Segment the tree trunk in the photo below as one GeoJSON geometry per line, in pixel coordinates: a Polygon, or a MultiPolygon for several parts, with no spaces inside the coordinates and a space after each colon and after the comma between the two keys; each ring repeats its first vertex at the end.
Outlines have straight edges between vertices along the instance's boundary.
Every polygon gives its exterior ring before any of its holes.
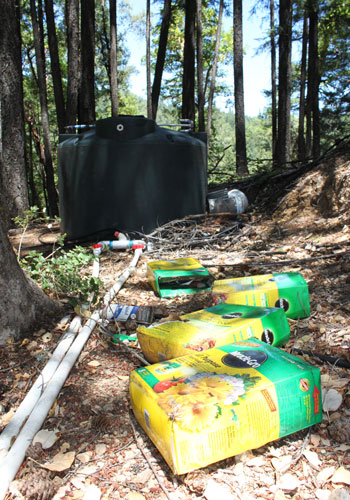
{"type": "Polygon", "coordinates": [[[59,58],[58,44],[57,39],[55,22],[54,13],[53,0],[45,0],[45,7],[47,27],[48,39],[50,55],[52,77],[53,83],[57,120],[59,133],[64,133],[64,128],[66,124],[65,111],[65,106],[60,65],[59,58]]]}
{"type": "Polygon", "coordinates": [[[212,118],[212,113],[215,85],[219,52],[220,42],[221,36],[222,20],[224,1],[220,0],[219,9],[218,22],[217,29],[215,46],[214,57],[211,74],[209,93],[208,101],[207,118],[207,132],[208,138],[210,137],[212,118]]]}
{"type": "Polygon", "coordinates": [[[309,102],[308,104],[310,112],[312,125],[312,154],[315,159],[320,156],[320,136],[319,113],[319,83],[320,79],[319,74],[318,34],[318,2],[314,0],[309,0],[309,64],[308,71],[308,85],[310,89],[308,93],[309,102]]]}
{"type": "Polygon", "coordinates": [[[46,178],[48,195],[48,212],[50,217],[58,216],[58,197],[55,185],[50,136],[50,129],[48,111],[45,62],[44,51],[43,29],[42,16],[42,5],[41,0],[38,1],[38,12],[36,8],[35,0],[30,0],[31,14],[33,30],[35,52],[36,58],[37,72],[41,112],[41,117],[43,133],[46,178]]]}
{"type": "Polygon", "coordinates": [[[92,124],[96,122],[95,111],[95,92],[94,85],[95,81],[94,74],[95,32],[95,7],[94,0],[81,0],[81,74],[79,100],[79,120],[81,124],[92,124]]]}
{"type": "Polygon", "coordinates": [[[68,54],[67,85],[67,95],[66,118],[67,125],[75,125],[77,120],[78,110],[79,77],[80,73],[79,44],[79,0],[66,0],[66,7],[65,7],[67,31],[67,50],[68,54]]]}
{"type": "Polygon", "coordinates": [[[271,59],[271,111],[272,133],[272,149],[273,165],[275,168],[276,160],[276,153],[277,131],[277,98],[276,75],[276,54],[275,31],[275,23],[274,4],[274,0],[270,0],[270,37],[271,59]]]}
{"type": "Polygon", "coordinates": [[[197,89],[198,111],[198,131],[205,131],[205,112],[204,114],[205,102],[204,86],[203,77],[203,51],[202,18],[202,0],[197,0],[197,89]]]}
{"type": "Polygon", "coordinates": [[[196,5],[196,0],[185,0],[185,35],[184,44],[183,67],[182,98],[182,119],[188,119],[194,122],[195,120],[195,103],[194,99],[195,91],[195,27],[196,5]]]}
{"type": "Polygon", "coordinates": [[[290,158],[290,105],[291,83],[291,49],[292,15],[292,4],[293,0],[280,0],[279,15],[279,24],[280,28],[279,39],[279,73],[278,96],[278,132],[276,150],[276,158],[278,166],[282,166],[289,162],[290,158]]]}
{"type": "Polygon", "coordinates": [[[306,72],[307,53],[308,37],[308,18],[306,8],[304,14],[303,24],[302,47],[301,65],[300,74],[300,86],[299,107],[298,130],[298,160],[302,161],[306,158],[305,129],[304,125],[305,119],[305,94],[306,72]]]}
{"type": "Polygon", "coordinates": [[[151,87],[151,71],[150,38],[151,23],[150,16],[150,0],[146,0],[146,76],[147,98],[147,117],[152,119],[152,108],[151,87]]]}
{"type": "MultiPolygon", "coordinates": [[[[37,322],[42,318],[46,320],[48,316],[57,315],[62,311],[61,305],[53,301],[29,278],[24,273],[20,267],[8,239],[1,220],[0,221],[0,288],[2,292],[0,295],[0,345],[7,338],[11,336],[18,338],[23,337],[31,333],[37,322]]],[[[0,168],[2,168],[1,161],[0,162],[0,168]]]]}
{"type": "Polygon", "coordinates": [[[156,121],[162,78],[165,60],[168,37],[169,28],[171,16],[171,0],[164,0],[161,28],[158,47],[156,63],[151,95],[152,105],[152,119],[156,121]]]}
{"type": "Polygon", "coordinates": [[[0,12],[0,124],[0,158],[1,162],[0,175],[0,212],[7,229],[11,224],[11,219],[17,216],[23,216],[25,210],[29,208],[26,177],[25,154],[25,138],[23,104],[22,74],[21,59],[21,45],[20,32],[15,0],[4,0],[0,12]]]}
{"type": "Polygon", "coordinates": [[[245,122],[244,99],[243,72],[243,41],[242,18],[242,0],[234,0],[234,86],[235,108],[235,126],[236,148],[236,170],[238,175],[243,176],[249,174],[247,166],[246,147],[245,122]]]}
{"type": "Polygon", "coordinates": [[[117,0],[109,0],[110,16],[110,90],[112,110],[112,116],[118,116],[118,76],[117,53],[117,0]]]}

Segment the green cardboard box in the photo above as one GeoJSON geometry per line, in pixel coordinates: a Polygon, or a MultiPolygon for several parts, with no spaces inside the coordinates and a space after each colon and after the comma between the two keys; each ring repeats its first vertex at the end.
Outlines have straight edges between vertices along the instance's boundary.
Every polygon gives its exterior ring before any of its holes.
{"type": "Polygon", "coordinates": [[[201,351],[235,342],[243,341],[254,337],[271,345],[280,346],[288,342],[290,334],[289,324],[283,309],[279,308],[265,308],[237,305],[221,304],[209,308],[182,315],[178,321],[168,321],[148,326],[140,326],[137,330],[139,344],[147,360],[153,363],[178,357],[192,353],[201,351]]]}
{"type": "Polygon", "coordinates": [[[149,281],[156,294],[162,297],[171,297],[180,295],[197,293],[203,291],[210,291],[214,278],[209,271],[205,268],[194,258],[183,258],[165,261],[152,261],[147,264],[147,273],[149,281]]]}

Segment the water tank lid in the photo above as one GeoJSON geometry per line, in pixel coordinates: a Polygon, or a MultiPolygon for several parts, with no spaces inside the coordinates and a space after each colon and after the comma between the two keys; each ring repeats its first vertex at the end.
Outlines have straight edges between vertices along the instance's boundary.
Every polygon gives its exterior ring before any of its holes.
{"type": "Polygon", "coordinates": [[[152,133],[156,130],[156,125],[154,121],[146,118],[143,116],[138,116],[118,115],[120,116],[98,120],[96,123],[96,135],[104,138],[113,139],[116,141],[124,141],[136,139],[148,134],[152,133]]]}

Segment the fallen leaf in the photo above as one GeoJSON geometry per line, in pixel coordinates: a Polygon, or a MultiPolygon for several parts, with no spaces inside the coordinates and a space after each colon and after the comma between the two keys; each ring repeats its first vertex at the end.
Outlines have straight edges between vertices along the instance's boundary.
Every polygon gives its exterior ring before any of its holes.
{"type": "Polygon", "coordinates": [[[102,455],[106,452],[107,448],[108,447],[104,444],[100,443],[95,446],[95,452],[97,456],[101,456],[102,455]]]}
{"type": "Polygon", "coordinates": [[[331,491],[327,490],[317,489],[315,493],[318,500],[329,500],[331,493],[331,491]]]}
{"type": "Polygon", "coordinates": [[[90,361],[88,364],[87,362],[88,366],[94,367],[97,367],[101,365],[101,363],[96,360],[92,360],[94,361],[90,361]]]}
{"type": "Polygon", "coordinates": [[[290,466],[292,462],[292,457],[287,455],[280,458],[272,458],[271,462],[275,470],[278,471],[287,470],[290,466]]]}
{"type": "Polygon", "coordinates": [[[303,454],[307,460],[308,460],[311,465],[317,468],[319,468],[321,464],[322,463],[318,457],[317,453],[309,450],[305,450],[303,453],[303,454]]]}
{"type": "Polygon", "coordinates": [[[46,343],[50,342],[52,338],[52,334],[48,332],[46,332],[41,338],[44,343],[46,343]]]}
{"type": "Polygon", "coordinates": [[[0,420],[0,422],[2,426],[6,426],[10,421],[11,420],[15,413],[15,411],[11,409],[11,410],[3,415],[2,416],[0,420]]]}
{"type": "Polygon", "coordinates": [[[319,483],[323,483],[325,482],[334,474],[335,468],[334,466],[330,466],[332,467],[327,467],[321,470],[317,475],[317,480],[319,483]]]}
{"type": "Polygon", "coordinates": [[[300,486],[300,482],[298,478],[292,474],[288,473],[282,476],[277,483],[278,488],[284,491],[290,492],[293,491],[297,490],[300,486]]]}
{"type": "Polygon", "coordinates": [[[102,493],[101,491],[96,485],[92,484],[87,489],[83,498],[85,500],[100,500],[102,493]]]}
{"type": "Polygon", "coordinates": [[[79,453],[76,458],[81,462],[85,464],[89,462],[92,456],[92,452],[91,451],[87,451],[89,452],[79,453]]]}
{"type": "Polygon", "coordinates": [[[246,462],[246,465],[250,467],[259,466],[263,466],[266,462],[265,458],[261,456],[258,456],[251,459],[246,462]]]}
{"type": "Polygon", "coordinates": [[[316,434],[311,434],[310,439],[311,443],[316,447],[320,444],[320,440],[321,440],[320,436],[316,434]]]}
{"type": "Polygon", "coordinates": [[[146,497],[140,493],[135,491],[131,491],[127,494],[126,499],[127,500],[146,500],[146,497]]]}
{"type": "Polygon", "coordinates": [[[340,483],[349,484],[350,486],[350,471],[344,468],[345,467],[339,467],[331,478],[332,483],[340,483]]]}
{"type": "Polygon", "coordinates": [[[53,457],[51,461],[43,464],[40,466],[51,471],[59,472],[63,471],[67,469],[71,466],[74,461],[75,457],[75,452],[73,451],[71,452],[63,453],[59,453],[53,457]]]}
{"type": "Polygon", "coordinates": [[[60,434],[58,430],[52,431],[41,429],[34,437],[32,443],[34,446],[36,443],[40,443],[43,449],[48,449],[53,446],[56,441],[60,438],[60,434]]]}
{"type": "Polygon", "coordinates": [[[215,479],[210,479],[204,491],[203,496],[208,500],[217,500],[218,497],[221,500],[235,500],[237,496],[233,496],[233,495],[228,487],[214,480],[215,479]]]}
{"type": "Polygon", "coordinates": [[[340,393],[334,389],[330,389],[324,393],[323,400],[323,410],[326,411],[337,411],[340,406],[342,402],[342,397],[340,393]]]}

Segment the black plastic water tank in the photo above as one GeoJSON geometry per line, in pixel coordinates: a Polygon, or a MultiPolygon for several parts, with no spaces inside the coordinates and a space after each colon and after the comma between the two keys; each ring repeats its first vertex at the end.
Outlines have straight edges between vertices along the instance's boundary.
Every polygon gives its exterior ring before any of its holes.
{"type": "Polygon", "coordinates": [[[106,236],[116,230],[128,232],[139,231],[147,234],[157,227],[169,221],[189,215],[204,213],[206,208],[207,174],[207,151],[205,138],[189,132],[176,131],[158,126],[154,121],[141,116],[118,116],[97,121],[96,127],[80,134],[63,136],[58,148],[58,171],[61,229],[67,236],[68,240],[87,239],[91,236],[106,236]]]}

